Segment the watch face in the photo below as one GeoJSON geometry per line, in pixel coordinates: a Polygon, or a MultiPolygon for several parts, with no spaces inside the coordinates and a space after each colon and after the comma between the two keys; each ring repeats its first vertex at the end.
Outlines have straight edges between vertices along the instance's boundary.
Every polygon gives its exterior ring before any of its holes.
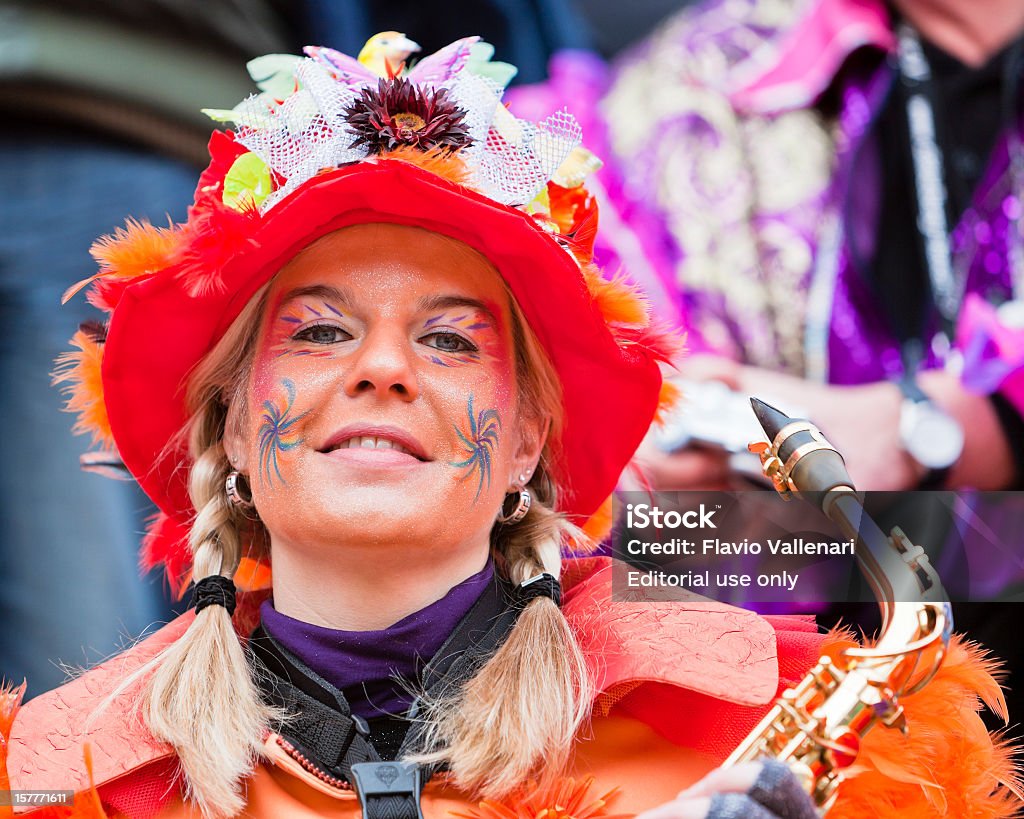
{"type": "Polygon", "coordinates": [[[901,413],[900,426],[901,439],[905,449],[917,462],[929,469],[945,469],[953,465],[962,453],[964,441],[963,431],[958,423],[950,416],[929,402],[906,402],[901,413]]]}

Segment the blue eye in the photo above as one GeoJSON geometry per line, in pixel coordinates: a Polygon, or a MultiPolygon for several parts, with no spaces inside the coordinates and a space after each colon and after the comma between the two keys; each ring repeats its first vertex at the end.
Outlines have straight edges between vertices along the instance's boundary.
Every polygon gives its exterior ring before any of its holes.
{"type": "Polygon", "coordinates": [[[349,333],[336,325],[328,324],[315,324],[304,328],[293,335],[293,340],[307,341],[314,344],[325,345],[337,343],[353,338],[349,333]]]}
{"type": "Polygon", "coordinates": [[[474,344],[458,334],[450,332],[439,331],[431,333],[421,339],[422,342],[440,351],[450,353],[460,353],[477,352],[478,348],[474,344]]]}

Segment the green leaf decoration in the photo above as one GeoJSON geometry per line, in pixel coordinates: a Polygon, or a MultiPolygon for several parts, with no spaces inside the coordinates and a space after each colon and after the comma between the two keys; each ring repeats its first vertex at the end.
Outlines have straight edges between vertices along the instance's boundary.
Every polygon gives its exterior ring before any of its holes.
{"type": "Polygon", "coordinates": [[[276,99],[282,100],[288,97],[296,90],[295,68],[303,58],[294,55],[278,54],[270,54],[255,58],[246,64],[250,75],[260,90],[269,94],[276,99]]]}
{"type": "Polygon", "coordinates": [[[491,62],[494,52],[494,46],[481,40],[470,47],[470,54],[464,69],[475,75],[488,78],[502,87],[506,87],[516,75],[518,69],[512,64],[498,61],[491,62]]]}
{"type": "Polygon", "coordinates": [[[238,157],[232,165],[224,179],[223,200],[224,204],[237,210],[262,204],[272,191],[272,178],[268,167],[262,159],[251,151],[238,157]]]}
{"type": "Polygon", "coordinates": [[[216,122],[235,122],[239,113],[233,109],[222,109],[202,108],[200,112],[216,122]]]}

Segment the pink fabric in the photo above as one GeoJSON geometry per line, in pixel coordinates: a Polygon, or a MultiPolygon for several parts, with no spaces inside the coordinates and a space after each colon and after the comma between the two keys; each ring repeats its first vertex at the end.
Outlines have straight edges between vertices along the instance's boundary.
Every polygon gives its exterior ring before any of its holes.
{"type": "MultiPolygon", "coordinates": [[[[552,57],[549,67],[549,79],[542,83],[510,88],[503,99],[517,117],[541,120],[563,109],[565,100],[573,100],[574,113],[585,135],[585,147],[605,161],[605,165],[587,181],[587,187],[599,203],[600,225],[595,244],[594,262],[609,276],[624,270],[631,281],[640,285],[657,319],[669,325],[684,327],[669,241],[659,217],[647,210],[643,203],[626,194],[624,176],[617,164],[612,162],[613,152],[608,140],[607,127],[600,111],[601,98],[607,90],[610,70],[600,58],[587,51],[565,50],[552,57]]],[[[694,350],[694,340],[691,335],[687,340],[687,348],[694,350]]]]}
{"type": "Polygon", "coordinates": [[[730,96],[737,108],[754,113],[770,113],[810,106],[831,83],[843,62],[855,50],[863,46],[873,46],[886,50],[894,49],[895,39],[884,3],[879,0],[819,0],[812,9],[800,19],[799,23],[780,38],[778,49],[760,71],[738,83],[730,96]]]}
{"type": "Polygon", "coordinates": [[[958,320],[957,331],[957,344],[964,357],[964,386],[972,392],[983,396],[999,390],[1024,416],[1024,326],[1015,326],[1018,317],[1014,317],[1014,324],[1006,323],[997,308],[973,292],[966,297],[958,320]]]}

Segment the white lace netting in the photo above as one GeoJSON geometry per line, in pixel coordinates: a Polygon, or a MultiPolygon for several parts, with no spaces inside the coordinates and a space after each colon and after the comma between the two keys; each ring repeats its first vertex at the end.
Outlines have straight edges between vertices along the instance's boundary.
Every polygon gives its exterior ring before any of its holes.
{"type": "MultiPolygon", "coordinates": [[[[310,58],[299,60],[294,74],[300,89],[271,110],[261,98],[252,96],[238,107],[236,140],[264,160],[271,170],[287,181],[262,203],[260,210],[266,212],[298,186],[321,171],[368,157],[368,146],[350,147],[355,138],[345,119],[344,111],[370,82],[352,85],[335,80],[326,69],[310,58]]],[[[464,123],[473,142],[458,153],[470,170],[470,184],[486,196],[508,206],[522,206],[532,201],[582,138],[582,130],[573,116],[563,110],[536,124],[517,119],[501,105],[503,88],[490,80],[463,70],[434,87],[448,89],[450,99],[465,112],[464,123]]]]}

